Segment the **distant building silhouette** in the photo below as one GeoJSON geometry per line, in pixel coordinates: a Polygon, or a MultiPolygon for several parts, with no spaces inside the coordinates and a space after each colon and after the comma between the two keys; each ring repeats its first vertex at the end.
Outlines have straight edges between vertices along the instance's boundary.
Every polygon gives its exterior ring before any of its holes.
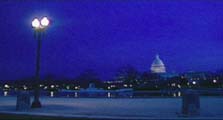
{"type": "Polygon", "coordinates": [[[166,69],[164,64],[161,59],[160,59],[158,54],[157,54],[154,61],[153,62],[151,66],[151,72],[154,73],[166,73],[166,69]]]}

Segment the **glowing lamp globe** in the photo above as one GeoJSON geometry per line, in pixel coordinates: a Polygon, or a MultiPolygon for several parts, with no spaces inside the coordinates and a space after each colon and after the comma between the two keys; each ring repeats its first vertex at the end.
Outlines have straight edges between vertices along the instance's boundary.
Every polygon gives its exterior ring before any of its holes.
{"type": "Polygon", "coordinates": [[[37,28],[41,27],[40,26],[40,23],[38,19],[36,17],[32,22],[32,27],[37,28]]]}
{"type": "Polygon", "coordinates": [[[47,17],[43,17],[41,21],[41,25],[44,26],[44,27],[49,25],[49,21],[47,17]]]}

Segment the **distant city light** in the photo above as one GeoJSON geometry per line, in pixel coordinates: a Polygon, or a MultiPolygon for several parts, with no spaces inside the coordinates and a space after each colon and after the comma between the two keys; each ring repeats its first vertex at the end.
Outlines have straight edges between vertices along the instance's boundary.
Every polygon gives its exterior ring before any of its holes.
{"type": "Polygon", "coordinates": [[[54,88],[56,86],[52,85],[51,84],[51,88],[54,88]]]}
{"type": "Polygon", "coordinates": [[[174,83],[172,83],[171,86],[174,87],[177,85],[174,83]]]}
{"type": "Polygon", "coordinates": [[[181,92],[179,90],[178,95],[179,98],[181,96],[181,92]]]}
{"type": "Polygon", "coordinates": [[[128,87],[128,85],[126,84],[122,85],[125,87],[128,87]]]}
{"type": "Polygon", "coordinates": [[[50,97],[53,97],[54,96],[54,92],[52,90],[50,93],[50,97]]]}
{"type": "Polygon", "coordinates": [[[8,91],[4,91],[4,96],[7,96],[8,95],[8,91]]]}
{"type": "Polygon", "coordinates": [[[112,97],[111,96],[111,93],[109,91],[108,93],[108,98],[112,97]]]}
{"type": "Polygon", "coordinates": [[[176,97],[176,93],[173,93],[173,96],[176,97]]]}
{"type": "Polygon", "coordinates": [[[188,87],[190,84],[188,81],[187,83],[188,87]]]}
{"type": "Polygon", "coordinates": [[[5,88],[9,88],[10,86],[6,84],[4,86],[5,88]]]}
{"type": "Polygon", "coordinates": [[[27,86],[24,85],[23,88],[25,90],[27,90],[27,86]]]}
{"type": "Polygon", "coordinates": [[[196,81],[193,81],[192,84],[195,85],[196,83],[196,81]]]}
{"type": "Polygon", "coordinates": [[[78,93],[76,91],[75,93],[75,97],[78,97],[78,93]]]}
{"type": "Polygon", "coordinates": [[[216,83],[218,81],[214,79],[213,82],[214,83],[216,83]]]}
{"type": "Polygon", "coordinates": [[[111,88],[117,87],[115,85],[111,85],[111,88]]]}

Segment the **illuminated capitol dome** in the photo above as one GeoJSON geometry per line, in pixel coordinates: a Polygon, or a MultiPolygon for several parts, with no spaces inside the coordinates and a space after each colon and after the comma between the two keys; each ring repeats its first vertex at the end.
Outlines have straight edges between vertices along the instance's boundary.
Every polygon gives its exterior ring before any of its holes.
{"type": "Polygon", "coordinates": [[[156,57],[151,66],[151,72],[154,73],[165,73],[166,71],[165,65],[164,64],[160,58],[159,59],[159,55],[156,55],[156,57]]]}

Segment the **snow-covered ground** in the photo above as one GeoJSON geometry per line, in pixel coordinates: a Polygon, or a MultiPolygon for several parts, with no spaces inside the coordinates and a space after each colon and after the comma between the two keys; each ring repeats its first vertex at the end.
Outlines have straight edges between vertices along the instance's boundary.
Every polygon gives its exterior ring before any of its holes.
{"type": "MultiPolygon", "coordinates": [[[[55,98],[45,97],[41,98],[41,100],[43,107],[39,109],[31,109],[25,112],[20,112],[15,110],[16,102],[16,97],[0,97],[0,113],[9,112],[19,114],[26,114],[45,115],[60,116],[77,117],[108,118],[132,118],[136,119],[157,118],[175,118],[180,116],[176,113],[181,113],[181,106],[182,102],[181,98],[147,98],[141,99],[137,98],[128,99],[130,98],[119,98],[115,99],[103,98],[55,98]]],[[[223,118],[223,97],[201,97],[201,113],[200,117],[208,117],[223,118]]]]}

